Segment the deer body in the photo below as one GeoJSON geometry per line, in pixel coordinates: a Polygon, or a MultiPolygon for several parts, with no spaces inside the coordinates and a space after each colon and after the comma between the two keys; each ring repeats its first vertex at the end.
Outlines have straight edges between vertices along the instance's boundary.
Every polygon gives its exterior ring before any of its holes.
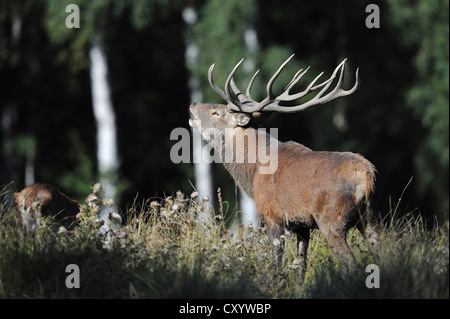
{"type": "Polygon", "coordinates": [[[369,200],[374,188],[374,167],[366,160],[357,154],[332,152],[315,152],[295,143],[280,144],[278,169],[273,175],[263,174],[256,174],[253,180],[255,205],[269,224],[300,224],[311,227],[325,220],[331,224],[354,221],[359,217],[358,212],[353,209],[365,205],[369,200]]]}
{"type": "MultiPolygon", "coordinates": [[[[340,89],[345,61],[337,68],[330,79],[313,87],[318,77],[300,94],[305,94],[318,88],[323,88],[306,106],[279,106],[280,102],[290,100],[289,91],[304,73],[298,72],[282,94],[277,97],[271,92],[271,86],[289,58],[271,79],[267,87],[268,97],[259,103],[251,100],[250,91],[255,75],[252,79],[244,97],[234,83],[233,76],[240,63],[234,68],[226,82],[225,92],[221,91],[212,80],[212,66],[209,72],[209,80],[212,87],[227,101],[229,105],[198,103],[191,105],[190,109],[194,118],[190,120],[190,125],[198,129],[207,142],[224,158],[233,159],[229,161],[224,161],[224,165],[238,185],[250,196],[254,198],[257,210],[267,223],[269,228],[269,235],[276,241],[286,228],[296,234],[303,278],[306,268],[306,255],[311,229],[319,228],[334,253],[350,269],[355,268],[356,263],[346,240],[347,230],[356,225],[366,237],[374,250],[378,247],[379,238],[371,209],[371,203],[375,188],[375,167],[361,155],[348,152],[325,152],[315,151],[295,142],[281,142],[266,132],[257,129],[257,123],[264,110],[287,112],[290,108],[297,111],[316,104],[321,104],[334,98],[352,93],[357,88],[347,91],[340,89]],[[267,166],[267,160],[263,161],[259,155],[254,162],[249,160],[255,149],[263,147],[267,150],[270,146],[276,146],[276,153],[268,155],[277,158],[277,166],[275,172],[265,173],[260,170],[267,166]],[[245,161],[241,162],[236,161],[237,145],[224,142],[228,139],[244,141],[243,153],[245,161]],[[337,72],[342,67],[338,85],[332,92],[322,96],[328,88],[337,72]],[[243,138],[244,135],[250,136],[255,135],[264,137],[252,140],[243,138]],[[213,135],[207,133],[211,127],[218,133],[213,135]],[[232,95],[231,88],[236,96],[232,95]],[[230,153],[234,155],[226,157],[230,153]]],[[[277,266],[281,264],[282,245],[274,245],[274,261],[277,266]]],[[[299,98],[299,92],[292,97],[299,98]]]]}

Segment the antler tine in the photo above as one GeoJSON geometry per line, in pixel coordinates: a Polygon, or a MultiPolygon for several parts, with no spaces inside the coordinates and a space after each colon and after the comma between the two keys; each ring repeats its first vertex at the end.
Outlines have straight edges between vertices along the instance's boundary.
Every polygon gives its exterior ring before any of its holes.
{"type": "MultiPolygon", "coordinates": [[[[230,92],[229,89],[230,83],[233,79],[233,76],[240,64],[242,63],[243,59],[241,59],[241,60],[235,67],[227,79],[225,86],[225,92],[220,89],[215,83],[213,79],[213,70],[215,66],[214,62],[210,67],[208,71],[208,80],[210,85],[216,93],[217,93],[226,101],[228,105],[228,109],[231,111],[235,111],[240,112],[241,110],[239,106],[242,104],[237,100],[235,98],[230,92]]],[[[240,92],[237,88],[233,80],[233,84],[237,90],[238,91],[240,92]]],[[[237,91],[236,94],[238,94],[237,91]]]]}
{"type": "Polygon", "coordinates": [[[286,90],[271,103],[265,106],[263,111],[272,112],[290,113],[302,111],[309,107],[326,103],[337,98],[351,94],[359,87],[359,68],[356,72],[356,81],[353,87],[349,90],[342,89],[342,85],[346,59],[344,59],[336,68],[330,78],[324,82],[313,87],[312,86],[323,73],[319,74],[308,86],[304,91],[290,96],[286,90]],[[319,88],[322,88],[316,96],[306,103],[295,106],[280,106],[278,102],[292,101],[304,96],[310,92],[319,88]],[[333,90],[324,96],[322,95],[328,90],[338,71],[340,70],[339,80],[333,90]]]}
{"type": "Polygon", "coordinates": [[[303,73],[303,69],[301,69],[298,71],[297,72],[289,83],[285,88],[285,91],[289,91],[303,76],[309,69],[311,67],[308,67],[303,73]]]}
{"type": "Polygon", "coordinates": [[[260,70],[257,70],[253,76],[252,77],[250,81],[246,90],[246,97],[250,100],[252,100],[251,95],[251,91],[254,81],[260,70]]]}
{"type": "MultiPolygon", "coordinates": [[[[350,90],[346,90],[342,89],[343,78],[345,70],[345,64],[347,59],[344,59],[341,63],[334,71],[332,76],[330,80],[334,78],[339,68],[341,68],[341,69],[338,82],[333,90],[326,95],[320,100],[323,89],[317,94],[315,98],[320,101],[320,104],[323,104],[339,97],[345,96],[355,92],[359,85],[359,68],[357,69],[356,74],[356,81],[354,86],[350,90]]],[[[331,84],[331,80],[328,85],[331,84]]]]}
{"type": "Polygon", "coordinates": [[[267,95],[266,99],[262,102],[262,105],[265,100],[271,101],[274,99],[274,95],[272,91],[272,87],[274,82],[277,78],[288,62],[292,59],[295,54],[292,54],[279,68],[275,73],[270,79],[268,83],[266,88],[268,97],[267,95]]]}
{"type": "Polygon", "coordinates": [[[234,78],[232,78],[230,84],[232,89],[234,93],[237,97],[241,103],[245,103],[247,100],[243,93],[240,90],[237,86],[234,80],[234,78]]]}
{"type": "Polygon", "coordinates": [[[359,86],[359,68],[357,68],[355,76],[356,80],[354,85],[351,89],[347,90],[342,89],[341,85],[343,81],[343,76],[345,67],[345,63],[347,59],[344,59],[342,63],[342,68],[340,76],[339,82],[334,91],[334,94],[332,98],[333,99],[351,94],[357,90],[359,86]]]}
{"type": "MultiPolygon", "coordinates": [[[[274,102],[275,100],[275,96],[272,90],[272,88],[273,84],[289,61],[293,58],[295,54],[292,54],[288,59],[283,62],[283,63],[273,75],[270,79],[266,87],[267,95],[267,97],[262,101],[258,103],[252,100],[250,96],[250,91],[254,80],[259,71],[259,69],[252,78],[249,84],[249,86],[247,90],[247,95],[254,106],[250,107],[247,108],[249,113],[250,112],[257,112],[261,110],[265,109],[266,106],[274,102]]],[[[296,80],[292,79],[291,83],[296,80]]]]}
{"type": "Polygon", "coordinates": [[[240,102],[234,98],[233,94],[231,94],[230,89],[230,84],[233,79],[233,77],[242,62],[243,62],[244,58],[242,58],[236,65],[231,72],[227,78],[227,79],[225,83],[225,92],[227,95],[230,101],[233,103],[237,102],[236,106],[239,106],[240,102]]]}
{"type": "Polygon", "coordinates": [[[213,63],[210,67],[208,71],[208,80],[210,85],[216,93],[218,93],[225,101],[229,102],[229,100],[225,92],[220,89],[215,83],[212,76],[214,67],[215,67],[215,63],[213,63]]]}
{"type": "Polygon", "coordinates": [[[308,69],[302,73],[299,77],[300,78],[295,79],[294,83],[291,83],[286,90],[279,95],[275,100],[280,102],[287,101],[293,101],[298,99],[308,94],[308,93],[324,86],[331,82],[334,78],[335,76],[329,77],[331,78],[327,80],[322,83],[317,85],[313,87],[313,86],[318,79],[322,76],[324,72],[321,72],[308,86],[304,91],[291,95],[290,96],[289,91],[298,81],[306,72],[309,68],[308,66],[308,69]]]}
{"type": "Polygon", "coordinates": [[[255,73],[252,77],[247,87],[245,97],[244,95],[237,86],[234,80],[234,78],[232,78],[230,83],[233,91],[240,101],[242,103],[249,103],[254,102],[254,101],[251,96],[251,89],[253,85],[255,79],[260,70],[259,70],[255,72],[255,73]]]}
{"type": "Polygon", "coordinates": [[[243,62],[244,58],[242,58],[236,65],[231,72],[227,78],[227,79],[225,83],[225,92],[228,97],[229,98],[225,100],[228,102],[228,107],[227,107],[229,111],[235,111],[242,112],[243,110],[243,104],[231,93],[230,88],[232,82],[235,89],[237,89],[233,91],[238,95],[239,95],[240,91],[235,84],[234,81],[233,77],[242,62],[243,62]]]}
{"type": "MultiPolygon", "coordinates": [[[[225,85],[225,94],[229,97],[225,100],[228,102],[228,107],[227,107],[229,111],[235,111],[239,112],[252,113],[256,111],[258,107],[258,103],[256,106],[253,104],[257,103],[250,98],[244,97],[241,92],[237,87],[233,79],[234,75],[242,62],[243,62],[244,58],[242,58],[236,65],[231,72],[227,78],[225,85]],[[230,87],[238,97],[238,99],[230,92],[230,87]]],[[[254,80],[255,75],[252,79],[254,80]]]]}
{"type": "Polygon", "coordinates": [[[316,83],[323,74],[322,72],[312,80],[305,90],[291,95],[290,91],[306,73],[309,69],[309,67],[305,70],[302,69],[297,72],[281,94],[276,98],[272,90],[273,84],[288,62],[295,56],[291,55],[278,69],[270,79],[266,87],[267,93],[267,97],[259,103],[253,100],[250,93],[254,82],[259,70],[254,74],[249,83],[245,95],[238,88],[234,80],[234,75],[244,59],[240,60],[233,69],[227,78],[225,85],[225,91],[222,91],[213,81],[212,75],[215,64],[212,64],[208,72],[208,79],[211,86],[228,104],[228,110],[234,112],[254,113],[259,111],[266,112],[272,112],[291,113],[301,111],[312,106],[323,104],[337,98],[351,94],[359,87],[359,69],[356,70],[356,81],[354,85],[351,89],[347,90],[342,89],[343,78],[345,70],[346,58],[334,70],[330,78],[319,84],[315,85],[316,83]],[[322,89],[313,98],[305,103],[295,106],[283,106],[279,103],[293,101],[305,96],[309,93],[318,89],[322,89]],[[338,71],[340,71],[339,78],[337,84],[329,93],[325,94],[336,77],[338,71]]]}

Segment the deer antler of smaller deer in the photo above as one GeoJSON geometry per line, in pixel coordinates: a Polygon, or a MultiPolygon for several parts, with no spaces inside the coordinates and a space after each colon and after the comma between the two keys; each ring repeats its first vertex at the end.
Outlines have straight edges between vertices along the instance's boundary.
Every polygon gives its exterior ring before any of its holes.
{"type": "Polygon", "coordinates": [[[359,87],[359,69],[356,70],[356,81],[354,85],[351,89],[347,90],[342,89],[343,78],[345,69],[346,58],[337,66],[329,79],[319,84],[314,85],[323,74],[321,73],[309,84],[305,90],[291,95],[290,91],[306,73],[309,69],[309,67],[305,70],[302,69],[297,72],[281,94],[276,96],[272,90],[273,84],[288,62],[293,58],[294,53],[284,62],[269,80],[266,87],[267,97],[259,102],[252,99],[251,94],[251,89],[259,70],[253,75],[247,87],[245,94],[242,93],[236,85],[233,78],[243,59],[238,62],[229,75],[225,83],[225,91],[222,90],[214,83],[212,75],[215,64],[212,64],[208,72],[208,79],[211,86],[227,103],[227,109],[232,112],[254,113],[255,112],[271,112],[290,113],[299,112],[313,106],[323,104],[340,97],[352,94],[359,87]],[[280,103],[294,101],[303,97],[316,89],[321,89],[312,99],[304,103],[294,106],[286,106],[280,105],[280,103]],[[339,78],[337,84],[329,93],[325,94],[336,76],[340,69],[339,78]]]}

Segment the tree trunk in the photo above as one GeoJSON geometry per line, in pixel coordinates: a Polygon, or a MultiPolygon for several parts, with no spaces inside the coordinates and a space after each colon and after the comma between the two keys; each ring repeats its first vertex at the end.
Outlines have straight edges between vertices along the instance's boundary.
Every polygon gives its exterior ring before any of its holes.
{"type": "MultiPolygon", "coordinates": [[[[213,183],[210,163],[202,161],[202,150],[206,143],[202,139],[200,133],[196,130],[192,128],[191,130],[193,138],[193,158],[195,174],[195,188],[199,195],[199,201],[205,196],[212,200],[213,194],[213,183]]],[[[188,36],[185,55],[186,63],[188,69],[192,69],[196,67],[198,59],[198,48],[193,38],[188,36]]],[[[201,102],[203,98],[197,79],[191,74],[189,78],[188,86],[190,90],[190,103],[201,102]]],[[[190,27],[197,21],[197,14],[194,7],[187,6],[183,11],[183,17],[186,24],[190,27]]]]}
{"type": "Polygon", "coordinates": [[[4,157],[5,167],[4,165],[5,173],[8,182],[15,181],[14,166],[14,159],[12,149],[12,123],[13,119],[12,112],[8,106],[2,111],[2,152],[4,157]]]}
{"type": "MultiPolygon", "coordinates": [[[[244,39],[246,50],[249,56],[245,61],[244,70],[249,81],[254,71],[254,55],[257,53],[258,47],[257,33],[253,26],[249,23],[246,27],[244,35],[244,39]]],[[[255,228],[257,228],[259,224],[259,214],[257,210],[253,199],[240,189],[240,200],[241,220],[242,224],[251,225],[255,228]]]]}
{"type": "Polygon", "coordinates": [[[97,151],[98,169],[102,186],[106,197],[115,199],[116,191],[117,173],[119,165],[119,161],[117,147],[116,124],[114,111],[111,98],[111,92],[108,80],[108,67],[105,53],[99,40],[96,39],[91,42],[90,53],[90,70],[93,111],[97,127],[97,151]]]}

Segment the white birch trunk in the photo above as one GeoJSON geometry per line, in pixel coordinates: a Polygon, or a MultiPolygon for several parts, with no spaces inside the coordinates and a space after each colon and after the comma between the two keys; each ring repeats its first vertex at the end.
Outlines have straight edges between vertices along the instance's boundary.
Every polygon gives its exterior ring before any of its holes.
{"type": "MultiPolygon", "coordinates": [[[[93,106],[93,111],[97,127],[97,152],[98,168],[100,176],[100,182],[104,191],[104,197],[114,199],[116,194],[117,173],[119,165],[119,160],[117,148],[117,140],[115,116],[111,98],[111,92],[108,80],[108,67],[105,53],[99,41],[95,40],[91,44],[89,55],[90,55],[90,66],[91,86],[93,106]]],[[[105,241],[105,247],[109,247],[111,241],[109,230],[114,227],[108,216],[116,210],[115,206],[106,207],[102,205],[98,217],[105,221],[104,225],[101,227],[100,231],[107,234],[105,241]]]]}
{"type": "Polygon", "coordinates": [[[33,144],[30,149],[27,150],[25,154],[25,176],[24,180],[25,186],[29,186],[34,184],[35,182],[35,153],[34,138],[33,140],[33,144]]]}
{"type": "Polygon", "coordinates": [[[8,106],[3,110],[2,115],[2,151],[4,159],[5,165],[5,171],[6,177],[8,182],[14,181],[15,177],[14,170],[14,159],[11,144],[12,146],[12,125],[13,119],[12,112],[8,106]]]}
{"type": "MultiPolygon", "coordinates": [[[[251,225],[255,228],[258,228],[259,224],[259,215],[257,210],[253,199],[240,189],[240,202],[241,218],[241,222],[246,225],[251,225]]],[[[255,64],[252,55],[254,55],[258,48],[258,43],[256,31],[249,23],[246,28],[244,35],[244,40],[247,53],[248,51],[249,56],[244,63],[244,70],[249,80],[254,69],[255,64]]]]}
{"type": "MultiPolygon", "coordinates": [[[[25,158],[24,177],[24,186],[29,186],[35,183],[35,164],[36,144],[34,136],[30,134],[29,138],[27,135],[26,142],[28,147],[23,154],[25,158]]],[[[22,20],[20,16],[15,16],[12,20],[11,30],[12,36],[12,45],[14,46],[18,45],[21,37],[22,27],[22,20]]],[[[11,132],[10,127],[9,128],[11,117],[8,120],[8,116],[12,116],[9,112],[5,111],[4,113],[5,117],[5,128],[7,135],[10,139],[11,132]]],[[[30,132],[31,134],[34,132],[30,132]]]]}
{"type": "MultiPolygon", "coordinates": [[[[193,158],[195,174],[195,188],[199,195],[199,201],[205,196],[212,200],[213,194],[213,184],[210,163],[202,162],[202,150],[206,143],[201,138],[200,132],[192,128],[191,130],[193,138],[193,158]]],[[[186,47],[185,57],[188,70],[196,67],[198,59],[198,48],[193,39],[188,39],[186,47]]],[[[203,98],[197,79],[191,74],[189,78],[190,100],[191,103],[197,102],[201,102],[203,98]]],[[[183,17],[185,22],[188,26],[192,26],[197,20],[197,15],[195,8],[187,6],[183,11],[183,17]]]]}

